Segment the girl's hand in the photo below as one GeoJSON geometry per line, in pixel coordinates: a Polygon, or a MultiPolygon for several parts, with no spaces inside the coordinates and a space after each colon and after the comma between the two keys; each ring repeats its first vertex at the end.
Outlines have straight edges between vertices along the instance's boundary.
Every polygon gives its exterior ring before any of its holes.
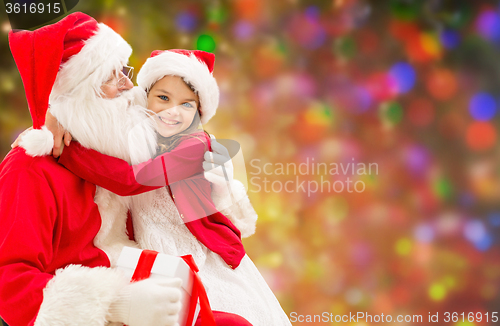
{"type": "Polygon", "coordinates": [[[226,147],[216,141],[215,137],[212,135],[210,135],[212,139],[211,142],[212,152],[208,151],[205,152],[204,157],[203,167],[205,172],[205,178],[208,174],[208,178],[211,183],[213,179],[222,179],[220,183],[231,182],[233,179],[233,166],[230,155],[226,147]]]}
{"type": "Polygon", "coordinates": [[[45,125],[50,132],[54,135],[54,145],[53,149],[52,154],[54,158],[58,158],[62,153],[64,145],[69,146],[72,139],[71,134],[63,128],[57,120],[50,112],[50,110],[47,110],[45,121],[45,125]],[[63,142],[64,139],[64,144],[63,142]]]}
{"type": "Polygon", "coordinates": [[[233,166],[230,155],[226,147],[216,141],[214,136],[211,134],[211,144],[212,152],[206,151],[204,155],[204,162],[202,163],[204,170],[204,175],[207,180],[212,183],[212,189],[216,192],[218,196],[223,196],[228,195],[230,187],[229,186],[233,180],[233,166]]]}
{"type": "Polygon", "coordinates": [[[19,146],[19,143],[20,141],[27,132],[33,129],[33,127],[29,127],[29,128],[25,130],[20,134],[18,136],[15,141],[11,144],[11,148],[15,148],[19,146]]]}

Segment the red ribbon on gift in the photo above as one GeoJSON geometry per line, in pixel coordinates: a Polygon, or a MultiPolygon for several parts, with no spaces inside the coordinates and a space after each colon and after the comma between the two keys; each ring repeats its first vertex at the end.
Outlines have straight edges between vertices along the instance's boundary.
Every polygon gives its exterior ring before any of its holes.
{"type": "MultiPolygon", "coordinates": [[[[205,289],[198,274],[197,273],[199,270],[194,260],[191,255],[186,255],[181,257],[188,265],[193,273],[193,284],[188,315],[185,326],[191,326],[193,322],[194,316],[198,300],[200,301],[200,312],[202,324],[204,326],[216,326],[215,320],[211,309],[205,289]]],[[[151,274],[151,270],[158,252],[150,250],[143,250],[141,254],[137,265],[131,280],[131,282],[135,282],[149,278],[151,274]]]]}

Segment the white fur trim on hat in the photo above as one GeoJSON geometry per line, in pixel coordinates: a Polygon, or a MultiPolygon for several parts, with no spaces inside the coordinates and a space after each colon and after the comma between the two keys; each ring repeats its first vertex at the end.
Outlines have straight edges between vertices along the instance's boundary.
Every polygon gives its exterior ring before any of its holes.
{"type": "Polygon", "coordinates": [[[140,87],[146,90],[151,88],[155,83],[166,75],[170,75],[182,77],[185,81],[193,85],[197,93],[200,100],[201,110],[201,123],[205,124],[215,115],[219,102],[219,89],[215,79],[208,69],[205,63],[202,63],[193,53],[189,56],[182,54],[169,51],[165,51],[156,56],[148,58],[140,70],[137,76],[137,82],[140,87]]]}
{"type": "Polygon", "coordinates": [[[118,292],[130,282],[121,271],[112,268],[100,267],[91,268],[78,265],[70,265],[63,269],[58,269],[55,275],[48,283],[43,292],[43,300],[35,322],[35,326],[61,326],[65,325],[84,326],[103,326],[107,324],[106,317],[110,305],[117,298],[118,292]]]}
{"type": "Polygon", "coordinates": [[[85,87],[93,91],[98,91],[103,82],[107,80],[112,72],[127,63],[132,51],[131,47],[120,35],[104,24],[100,23],[95,34],[88,39],[80,52],[69,58],[61,67],[58,73],[49,99],[52,101],[61,95],[69,95],[76,87],[80,88],[85,87]]]}

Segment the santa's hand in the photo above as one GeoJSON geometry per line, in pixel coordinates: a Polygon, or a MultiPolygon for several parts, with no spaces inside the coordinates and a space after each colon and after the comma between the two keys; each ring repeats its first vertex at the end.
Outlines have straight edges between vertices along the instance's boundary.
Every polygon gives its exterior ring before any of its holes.
{"type": "Polygon", "coordinates": [[[172,326],[177,325],[181,304],[180,300],[181,296],[180,287],[183,281],[179,278],[167,279],[158,279],[148,279],[127,285],[118,295],[116,300],[111,304],[108,316],[108,320],[112,322],[120,322],[130,326],[155,326],[159,325],[172,326]]]}
{"type": "Polygon", "coordinates": [[[63,128],[57,120],[50,112],[50,110],[47,110],[45,120],[45,125],[49,131],[53,134],[54,138],[54,146],[52,152],[53,157],[55,158],[59,157],[62,153],[64,145],[69,146],[72,139],[71,134],[63,128]],[[63,142],[64,139],[64,144],[63,142]]]}
{"type": "Polygon", "coordinates": [[[224,146],[217,142],[211,134],[212,139],[211,144],[212,152],[209,151],[205,152],[203,166],[205,172],[204,175],[207,180],[211,182],[216,190],[223,191],[227,191],[227,183],[231,183],[233,179],[233,165],[228,150],[224,146]]]}
{"type": "Polygon", "coordinates": [[[20,134],[18,136],[15,141],[11,144],[11,148],[15,148],[19,146],[19,143],[23,137],[26,133],[33,129],[33,127],[29,127],[29,128],[25,130],[20,134]]]}

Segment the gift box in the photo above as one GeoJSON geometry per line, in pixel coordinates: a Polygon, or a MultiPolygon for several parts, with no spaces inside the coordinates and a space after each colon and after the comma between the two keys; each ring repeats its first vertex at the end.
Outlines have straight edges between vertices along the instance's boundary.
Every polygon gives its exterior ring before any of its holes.
{"type": "Polygon", "coordinates": [[[117,262],[117,268],[121,270],[133,281],[138,281],[149,277],[152,278],[178,278],[182,279],[181,294],[181,299],[182,307],[180,312],[178,321],[179,325],[193,326],[195,323],[201,308],[200,303],[204,306],[204,313],[205,319],[214,319],[209,306],[205,291],[197,274],[197,268],[191,256],[178,257],[147,250],[141,250],[136,248],[124,247],[117,262]],[[189,318],[191,313],[193,319],[189,318]],[[195,303],[196,307],[192,308],[195,303]]]}

